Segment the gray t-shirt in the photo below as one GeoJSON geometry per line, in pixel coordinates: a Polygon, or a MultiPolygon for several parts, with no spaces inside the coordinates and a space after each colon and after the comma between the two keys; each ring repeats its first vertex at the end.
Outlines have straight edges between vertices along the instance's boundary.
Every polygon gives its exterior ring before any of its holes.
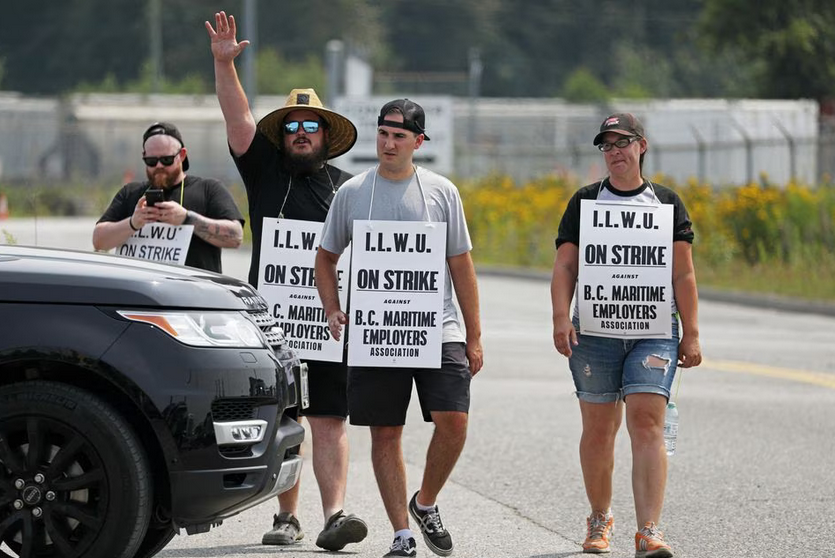
{"type": "MultiPolygon", "coordinates": [[[[327,251],[341,255],[352,239],[354,220],[423,221],[446,223],[447,237],[446,258],[470,252],[472,246],[459,193],[455,185],[446,178],[426,169],[417,167],[417,172],[408,179],[401,181],[390,181],[378,175],[374,167],[346,181],[339,189],[333,201],[324,224],[321,245],[327,251]]],[[[443,318],[443,342],[466,342],[452,298],[452,290],[448,265],[445,269],[445,288],[443,318]]]]}

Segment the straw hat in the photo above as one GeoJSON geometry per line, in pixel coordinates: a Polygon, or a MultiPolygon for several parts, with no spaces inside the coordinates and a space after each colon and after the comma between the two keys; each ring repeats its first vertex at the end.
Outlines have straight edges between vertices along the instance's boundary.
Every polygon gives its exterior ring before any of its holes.
{"type": "Polygon", "coordinates": [[[335,112],[324,107],[315,91],[311,88],[306,89],[293,89],[287,98],[284,106],[264,116],[257,124],[257,128],[279,148],[283,150],[283,138],[282,127],[287,114],[295,110],[309,110],[320,116],[328,125],[330,147],[328,153],[328,158],[335,158],[349,151],[357,140],[357,130],[351,121],[335,112]]]}

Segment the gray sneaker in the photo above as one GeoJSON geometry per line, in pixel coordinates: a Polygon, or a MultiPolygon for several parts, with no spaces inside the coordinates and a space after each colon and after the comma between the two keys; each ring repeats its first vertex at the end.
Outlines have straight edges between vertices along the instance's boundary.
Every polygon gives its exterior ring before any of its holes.
{"type": "Polygon", "coordinates": [[[389,552],[384,555],[383,558],[396,557],[416,557],[416,543],[414,538],[410,537],[406,538],[398,536],[394,540],[390,548],[389,552]]]}
{"type": "Polygon", "coordinates": [[[411,515],[418,524],[423,534],[424,540],[428,547],[436,554],[442,556],[449,556],[453,551],[453,544],[451,536],[447,530],[443,526],[437,505],[430,511],[420,510],[417,506],[416,499],[418,492],[416,492],[411,499],[409,503],[409,511],[411,515]]]}
{"type": "Polygon", "coordinates": [[[345,547],[347,544],[361,542],[367,535],[368,529],[365,522],[352,514],[347,515],[341,510],[331,516],[326,523],[324,528],[317,538],[316,545],[324,549],[332,551],[338,551],[345,547]]]}
{"type": "Polygon", "coordinates": [[[262,536],[262,545],[290,545],[296,543],[304,538],[304,534],[300,527],[298,519],[292,514],[288,512],[283,512],[278,515],[274,515],[273,528],[262,536]]]}

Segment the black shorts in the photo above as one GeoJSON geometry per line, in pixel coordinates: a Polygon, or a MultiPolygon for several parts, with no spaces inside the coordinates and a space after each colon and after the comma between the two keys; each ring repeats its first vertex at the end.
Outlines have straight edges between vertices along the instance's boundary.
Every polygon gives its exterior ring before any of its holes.
{"type": "Polygon", "coordinates": [[[347,365],[343,362],[333,362],[309,360],[305,361],[308,366],[308,384],[310,405],[307,409],[299,409],[301,416],[312,416],[333,417],[345,419],[348,414],[347,387],[347,365]]]}
{"type": "Polygon", "coordinates": [[[469,368],[464,343],[455,342],[442,344],[442,360],[441,369],[392,368],[348,367],[348,396],[351,424],[365,426],[404,426],[411,395],[413,378],[417,389],[424,420],[431,423],[431,411],[451,411],[468,412],[470,400],[470,385],[472,377],[469,368]]]}

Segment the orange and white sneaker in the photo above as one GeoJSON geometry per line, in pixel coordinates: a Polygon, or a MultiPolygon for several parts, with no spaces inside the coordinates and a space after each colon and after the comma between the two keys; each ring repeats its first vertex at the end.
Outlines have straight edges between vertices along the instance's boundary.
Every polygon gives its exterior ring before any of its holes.
{"type": "Polygon", "coordinates": [[[612,515],[598,511],[587,518],[587,535],[583,545],[583,553],[590,553],[601,554],[610,552],[610,544],[609,540],[614,532],[614,520],[612,515]]]}
{"type": "Polygon", "coordinates": [[[663,534],[654,522],[647,522],[645,526],[641,530],[636,533],[635,538],[636,551],[635,558],[673,558],[673,553],[671,548],[663,539],[663,534]]]}

